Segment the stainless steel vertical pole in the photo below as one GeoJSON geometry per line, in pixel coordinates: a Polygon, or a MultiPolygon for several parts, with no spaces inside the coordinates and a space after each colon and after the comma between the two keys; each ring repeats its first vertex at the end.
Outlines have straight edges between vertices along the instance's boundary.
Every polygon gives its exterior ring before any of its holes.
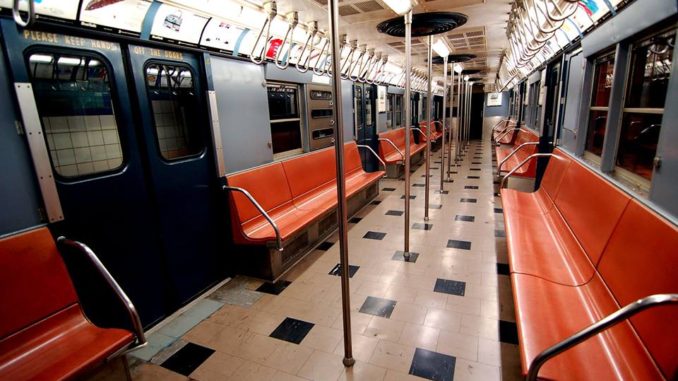
{"type": "Polygon", "coordinates": [[[468,149],[470,145],[470,133],[471,121],[472,99],[472,92],[473,82],[469,80],[467,88],[467,113],[466,132],[465,130],[466,138],[466,148],[468,151],[468,149]]]}
{"type": "Polygon", "coordinates": [[[464,119],[464,114],[462,108],[462,99],[464,94],[461,90],[461,84],[464,80],[464,77],[460,72],[459,77],[459,82],[457,85],[457,144],[454,148],[454,159],[455,165],[459,161],[459,157],[461,154],[461,132],[464,119]]]}
{"type": "Polygon", "coordinates": [[[454,65],[451,65],[451,81],[450,85],[449,106],[450,111],[449,124],[449,138],[448,151],[447,158],[448,156],[447,169],[447,182],[452,182],[450,177],[452,158],[452,142],[455,141],[456,146],[456,130],[454,127],[454,119],[453,115],[454,108],[454,104],[453,100],[454,96],[454,65]]]}
{"type": "Polygon", "coordinates": [[[446,55],[443,59],[444,66],[443,71],[443,94],[442,107],[443,111],[442,118],[442,126],[443,124],[442,133],[442,146],[440,151],[441,163],[440,193],[443,193],[444,189],[445,173],[445,165],[446,143],[446,125],[448,125],[446,122],[446,116],[445,109],[447,97],[447,70],[448,58],[446,55]]]}
{"type": "Polygon", "coordinates": [[[344,351],[343,364],[348,367],[353,366],[355,361],[352,355],[349,274],[347,209],[346,196],[346,188],[344,166],[344,142],[342,108],[341,79],[340,60],[341,48],[339,38],[339,26],[338,0],[329,0],[328,7],[328,14],[331,37],[330,35],[333,74],[332,83],[334,96],[333,117],[332,121],[334,125],[337,184],[337,194],[338,202],[337,209],[341,273],[342,307],[344,351]]]}
{"type": "Polygon", "coordinates": [[[426,122],[427,127],[426,131],[425,170],[425,213],[424,220],[429,221],[429,208],[430,186],[430,175],[431,141],[430,141],[432,125],[432,117],[431,113],[432,99],[432,45],[432,36],[428,35],[428,70],[427,91],[426,114],[426,122]]]}
{"type": "Polygon", "coordinates": [[[410,140],[412,116],[411,103],[411,40],[412,10],[405,15],[405,70],[406,74],[405,81],[405,151],[404,179],[405,181],[404,188],[405,203],[404,224],[404,255],[405,259],[409,259],[410,250],[409,249],[410,195],[410,140]]]}

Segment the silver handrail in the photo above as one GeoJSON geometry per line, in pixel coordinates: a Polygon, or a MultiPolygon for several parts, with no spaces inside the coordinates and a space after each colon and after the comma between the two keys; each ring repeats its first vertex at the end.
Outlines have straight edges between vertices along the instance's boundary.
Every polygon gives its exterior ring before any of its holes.
{"type": "Polygon", "coordinates": [[[557,156],[551,153],[537,153],[529,156],[509,171],[502,179],[499,189],[503,189],[505,184],[509,177],[510,177],[520,168],[525,164],[534,158],[541,157],[557,157],[557,156]]]}
{"type": "Polygon", "coordinates": [[[289,25],[284,37],[276,53],[274,60],[274,64],[279,68],[284,70],[288,67],[291,59],[292,46],[294,43],[294,31],[298,23],[298,13],[295,11],[289,13],[286,17],[289,25]],[[288,40],[289,37],[289,43],[288,56],[284,63],[280,63],[280,56],[288,40]]]}
{"type": "Polygon", "coordinates": [[[412,127],[409,129],[416,131],[417,131],[423,135],[425,140],[430,140],[430,136],[423,132],[424,131],[417,127],[412,127]]]}
{"type": "MultiPolygon", "coordinates": [[[[268,41],[270,36],[270,31],[273,20],[277,14],[277,6],[275,1],[266,1],[263,6],[266,12],[267,16],[265,23],[260,31],[258,36],[253,45],[250,54],[250,59],[253,63],[258,64],[263,63],[266,58],[266,49],[268,45],[268,41]],[[258,44],[261,39],[265,29],[266,35],[263,46],[257,59],[254,54],[258,44]]],[[[282,50],[282,47],[278,48],[282,50]]]]}
{"type": "Polygon", "coordinates": [[[136,340],[136,345],[131,348],[128,348],[126,352],[145,346],[147,343],[142,323],[136,308],[131,300],[92,250],[86,245],[80,242],[68,239],[63,236],[57,237],[57,245],[60,247],[67,246],[75,249],[86,256],[87,259],[91,262],[125,308],[131,323],[136,340]]]}
{"type": "Polygon", "coordinates": [[[541,143],[537,142],[527,142],[523,143],[517,147],[503,159],[499,162],[497,169],[498,174],[499,173],[501,172],[501,168],[506,161],[524,147],[534,145],[538,145],[541,143]]]}
{"type": "Polygon", "coordinates": [[[508,133],[513,132],[522,131],[527,133],[531,133],[532,131],[526,129],[521,127],[516,127],[518,128],[513,127],[515,128],[510,128],[502,133],[502,134],[494,141],[499,142],[499,140],[503,139],[504,136],[508,135],[508,133]]]}
{"type": "Polygon", "coordinates": [[[368,149],[383,166],[386,167],[386,164],[373,149],[369,146],[365,145],[361,145],[357,144],[356,146],[359,148],[363,148],[368,149]]]}
{"type": "Polygon", "coordinates": [[[635,301],[627,305],[602,319],[541,352],[535,357],[530,365],[526,381],[536,381],[541,367],[550,359],[605,330],[614,326],[649,308],[669,304],[678,304],[678,294],[655,294],[635,301]]]}
{"type": "Polygon", "coordinates": [[[385,141],[389,143],[400,155],[403,159],[404,160],[405,160],[405,156],[401,150],[397,147],[394,142],[387,138],[378,137],[378,141],[385,141]]]}
{"type": "Polygon", "coordinates": [[[358,77],[360,73],[360,69],[363,65],[364,61],[364,57],[366,56],[367,50],[367,45],[363,44],[360,48],[358,58],[352,61],[348,68],[347,77],[349,79],[352,81],[357,81],[358,77]],[[354,77],[353,73],[357,67],[359,70],[358,75],[354,77]]]}
{"type": "Polygon", "coordinates": [[[28,0],[28,16],[26,22],[22,19],[20,14],[19,7],[20,0],[14,0],[13,5],[12,12],[14,20],[18,25],[24,28],[28,27],[34,23],[36,14],[35,13],[34,4],[34,0],[28,0]]]}
{"type": "MultiPolygon", "coordinates": [[[[327,55],[323,56],[328,48],[329,42],[329,38],[325,38],[322,46],[318,55],[317,60],[312,69],[314,74],[318,75],[322,75],[328,72],[325,63],[327,55]],[[318,65],[322,65],[319,68],[318,65]]],[[[309,65],[310,63],[310,57],[309,59],[309,65]]],[[[322,37],[321,38],[322,41],[322,37]]]]}
{"type": "Polygon", "coordinates": [[[267,221],[272,227],[276,235],[276,247],[278,251],[282,252],[283,250],[281,234],[277,225],[274,221],[263,208],[249,192],[243,188],[224,185],[222,188],[223,190],[236,191],[242,193],[255,207],[259,212],[267,221]]]}

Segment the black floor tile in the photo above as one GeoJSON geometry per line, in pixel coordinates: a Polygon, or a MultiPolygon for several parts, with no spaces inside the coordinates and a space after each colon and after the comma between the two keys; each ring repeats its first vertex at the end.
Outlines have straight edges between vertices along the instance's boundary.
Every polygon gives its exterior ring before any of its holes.
{"type": "Polygon", "coordinates": [[[428,223],[415,223],[412,225],[412,229],[424,230],[428,230],[427,231],[432,229],[433,225],[428,223]]]}
{"type": "Polygon", "coordinates": [[[348,222],[351,223],[355,224],[359,223],[362,219],[363,218],[357,217],[353,217],[349,219],[348,222]]]}
{"type": "Polygon", "coordinates": [[[503,209],[501,208],[494,208],[494,213],[503,213],[503,209]]]}
{"type": "Polygon", "coordinates": [[[462,203],[477,203],[477,199],[473,198],[461,198],[460,201],[462,203]]]}
{"type": "Polygon", "coordinates": [[[505,343],[514,344],[518,345],[518,338],[517,327],[516,323],[502,320],[499,320],[499,333],[500,341],[505,343]]]}
{"type": "Polygon", "coordinates": [[[415,187],[425,187],[425,184],[420,184],[416,183],[411,186],[415,187]]]}
{"type": "Polygon", "coordinates": [[[270,337],[296,344],[301,343],[305,337],[314,326],[315,324],[287,317],[270,335],[270,337]]]}
{"type": "Polygon", "coordinates": [[[392,260],[405,261],[405,262],[414,263],[416,262],[419,256],[419,253],[413,252],[409,252],[409,254],[408,258],[405,258],[404,253],[403,251],[396,251],[392,258],[392,260]]]}
{"type": "Polygon", "coordinates": [[[375,200],[371,202],[371,205],[377,205],[381,204],[382,201],[378,200],[375,200]]]}
{"type": "Polygon", "coordinates": [[[451,280],[438,278],[434,287],[434,292],[443,293],[460,296],[464,296],[465,292],[466,283],[462,281],[451,280]]]}
{"type": "Polygon", "coordinates": [[[479,168],[468,168],[472,171],[481,171],[481,169],[479,168]]]}
{"type": "Polygon", "coordinates": [[[392,312],[396,304],[396,301],[377,297],[368,296],[361,307],[359,312],[369,314],[386,318],[390,318],[392,312]]]}
{"type": "Polygon", "coordinates": [[[480,177],[478,176],[467,176],[468,179],[480,179],[480,177]]]}
{"type": "Polygon", "coordinates": [[[385,237],[387,233],[379,232],[369,231],[362,237],[366,239],[381,240],[385,237]]]}
{"type": "Polygon", "coordinates": [[[161,366],[165,368],[185,376],[188,376],[213,354],[215,350],[192,343],[189,342],[182,348],[162,363],[161,366]]]}
{"type": "MultiPolygon", "coordinates": [[[[340,276],[341,274],[341,264],[338,264],[334,267],[333,267],[329,274],[330,275],[340,276]]],[[[353,265],[349,265],[349,278],[352,278],[358,270],[360,266],[353,265]]]]}
{"type": "MultiPolygon", "coordinates": [[[[416,195],[410,195],[410,198],[411,200],[416,198],[416,195]]],[[[405,199],[405,196],[403,195],[402,194],[401,199],[405,199]]]]}
{"type": "Polygon", "coordinates": [[[456,215],[455,217],[455,221],[472,222],[476,221],[474,216],[464,215],[456,215]]]}
{"type": "Polygon", "coordinates": [[[441,161],[434,161],[434,164],[441,164],[441,161]]]}
{"type": "Polygon", "coordinates": [[[442,209],[442,204],[429,204],[429,208],[434,209],[442,209]]]}
{"type": "Polygon", "coordinates": [[[510,271],[509,266],[508,264],[501,263],[497,263],[497,273],[500,275],[510,275],[510,271]]]}
{"type": "Polygon", "coordinates": [[[435,190],[435,193],[438,194],[449,194],[449,191],[447,190],[442,190],[439,189],[435,190]]]}
{"type": "Polygon", "coordinates": [[[465,189],[479,189],[479,187],[477,186],[470,186],[468,185],[463,188],[465,189]]]}
{"type": "Polygon", "coordinates": [[[471,164],[476,165],[480,165],[483,163],[479,162],[473,162],[471,164]]]}
{"type": "Polygon", "coordinates": [[[275,283],[267,282],[263,283],[260,287],[255,290],[257,291],[275,295],[279,295],[283,291],[292,283],[286,280],[281,280],[275,283]]]}
{"type": "Polygon", "coordinates": [[[504,230],[495,230],[495,237],[498,238],[505,238],[506,236],[506,234],[504,230]]]}
{"type": "Polygon", "coordinates": [[[394,210],[390,210],[386,212],[385,215],[394,216],[402,216],[404,213],[404,211],[394,210]]]}
{"type": "Polygon", "coordinates": [[[420,348],[416,348],[409,372],[409,374],[429,380],[440,381],[453,381],[456,361],[456,357],[435,352],[420,348]]]}
{"type": "Polygon", "coordinates": [[[381,191],[387,191],[389,192],[397,190],[395,189],[397,188],[386,187],[381,189],[383,190],[381,191]]]}
{"type": "MultiPolygon", "coordinates": [[[[420,176],[422,177],[426,177],[426,175],[424,174],[422,175],[420,176]]],[[[433,175],[431,174],[429,174],[429,177],[433,177],[433,175]]]]}
{"type": "Polygon", "coordinates": [[[447,247],[450,248],[466,250],[470,250],[471,248],[471,242],[467,241],[453,240],[448,240],[447,247]]]}
{"type": "Polygon", "coordinates": [[[333,246],[333,243],[328,241],[325,241],[323,242],[317,246],[317,250],[327,251],[328,250],[333,246]]]}
{"type": "Polygon", "coordinates": [[[441,168],[437,167],[431,167],[430,170],[438,170],[441,168]]]}

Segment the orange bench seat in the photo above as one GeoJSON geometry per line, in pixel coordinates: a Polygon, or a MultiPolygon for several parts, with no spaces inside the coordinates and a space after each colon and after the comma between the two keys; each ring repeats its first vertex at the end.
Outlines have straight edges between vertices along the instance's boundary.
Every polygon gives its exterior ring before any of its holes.
{"type": "MultiPolygon", "coordinates": [[[[403,156],[389,143],[383,140],[379,142],[379,157],[387,164],[397,164],[403,162],[403,156]]],[[[405,153],[405,127],[395,129],[379,133],[378,135],[380,139],[387,139],[394,143],[403,154],[405,153]]],[[[414,138],[414,133],[411,129],[410,134],[410,157],[411,157],[419,153],[426,148],[426,142],[418,143],[417,144],[414,138]]]]}
{"type": "MultiPolygon", "coordinates": [[[[512,144],[502,145],[495,147],[496,159],[498,164],[502,164],[498,168],[498,173],[507,172],[516,167],[524,160],[531,155],[538,152],[538,146],[532,143],[539,143],[539,137],[534,133],[521,129],[517,131],[517,134],[512,144]],[[531,143],[519,149],[518,148],[525,143],[531,143]],[[511,152],[518,149],[513,155],[511,152]],[[500,163],[506,159],[503,164],[500,163]]],[[[521,177],[533,178],[536,174],[537,162],[533,160],[518,169],[513,175],[521,177]]]]}
{"type": "Polygon", "coordinates": [[[62,380],[82,377],[101,365],[111,356],[130,346],[134,341],[134,335],[127,330],[112,328],[100,328],[91,323],[83,313],[69,276],[52,237],[46,226],[0,239],[0,288],[3,298],[0,308],[0,380],[20,380],[39,379],[62,380]]]}
{"type": "MultiPolygon", "coordinates": [[[[567,338],[635,300],[654,294],[678,292],[678,281],[674,272],[678,265],[675,249],[678,245],[678,227],[651,211],[560,149],[556,149],[551,157],[540,188],[536,192],[526,193],[508,189],[501,189],[513,291],[519,335],[523,373],[527,373],[534,358],[547,348],[567,338]]],[[[678,306],[666,306],[645,311],[549,360],[540,371],[540,378],[554,380],[623,379],[646,380],[670,379],[678,373],[678,363],[674,349],[678,334],[670,325],[678,319],[678,306]]]]}
{"type": "MultiPolygon", "coordinates": [[[[261,205],[278,226],[282,240],[286,241],[311,223],[337,206],[336,185],[336,172],[334,148],[329,148],[290,159],[261,166],[227,176],[227,183],[231,186],[243,188],[249,192],[261,205]]],[[[244,196],[237,192],[232,192],[230,197],[232,209],[231,215],[234,241],[239,244],[258,244],[276,240],[276,235],[272,226],[244,196]]],[[[349,142],[344,145],[344,166],[346,181],[346,197],[350,197],[370,185],[375,183],[384,175],[383,171],[368,173],[363,170],[356,142],[349,142]]]]}
{"type": "MultiPolygon", "coordinates": [[[[435,122],[437,123],[428,123],[433,126],[430,136],[431,141],[433,142],[437,142],[443,135],[443,133],[437,129],[437,127],[439,123],[435,122]]],[[[420,122],[419,127],[425,134],[428,134],[428,130],[427,123],[423,122],[420,122]]]]}

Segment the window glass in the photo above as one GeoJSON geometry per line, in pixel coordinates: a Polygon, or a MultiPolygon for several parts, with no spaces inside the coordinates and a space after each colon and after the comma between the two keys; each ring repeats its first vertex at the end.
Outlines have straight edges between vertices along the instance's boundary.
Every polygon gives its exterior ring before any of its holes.
{"type": "MultiPolygon", "coordinates": [[[[621,168],[647,180],[647,188],[653,172],[653,160],[655,156],[662,123],[662,116],[671,72],[675,29],[668,32],[657,34],[643,39],[633,45],[631,64],[628,81],[626,99],[623,115],[616,162],[617,168],[621,168]]],[[[619,175],[616,170],[615,175],[619,175]]]]}
{"type": "Polygon", "coordinates": [[[372,109],[374,98],[373,100],[372,94],[372,90],[370,87],[366,87],[365,90],[365,122],[368,126],[372,125],[372,109]]]}
{"type": "Polygon", "coordinates": [[[200,114],[199,99],[195,90],[192,72],[187,66],[183,65],[156,63],[147,64],[145,71],[148,94],[151,105],[159,150],[163,158],[167,160],[175,160],[198,154],[203,151],[203,143],[200,136],[198,123],[191,119],[200,114]]]}
{"type": "Polygon", "coordinates": [[[606,128],[607,117],[614,73],[614,62],[615,58],[614,53],[610,53],[599,58],[595,61],[594,74],[593,91],[586,135],[585,150],[595,155],[600,156],[602,152],[606,128]]]}
{"type": "Polygon", "coordinates": [[[53,168],[58,175],[65,177],[76,177],[111,171],[121,167],[123,163],[123,154],[111,96],[110,80],[107,69],[100,58],[76,54],[43,52],[31,54],[28,58],[28,65],[39,114],[41,119],[53,168]]]}
{"type": "Polygon", "coordinates": [[[387,128],[392,129],[393,127],[394,104],[393,99],[394,99],[394,95],[388,95],[386,99],[386,107],[387,111],[386,114],[387,120],[386,122],[387,128]]]}
{"type": "MultiPolygon", "coordinates": [[[[270,83],[267,88],[271,133],[271,148],[276,159],[288,156],[295,153],[301,152],[302,147],[301,128],[301,119],[298,110],[298,99],[299,89],[296,84],[276,84],[270,83]]],[[[332,115],[322,112],[326,117],[332,115]]],[[[319,116],[317,111],[314,115],[319,116]]]]}

